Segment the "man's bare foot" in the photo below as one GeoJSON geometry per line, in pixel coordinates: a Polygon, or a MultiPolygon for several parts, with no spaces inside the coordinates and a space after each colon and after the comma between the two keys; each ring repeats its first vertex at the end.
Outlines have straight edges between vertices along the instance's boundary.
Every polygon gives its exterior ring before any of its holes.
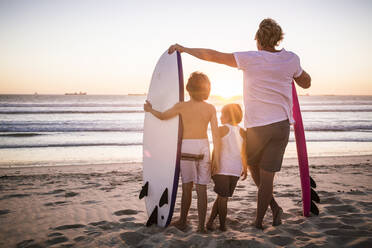
{"type": "Polygon", "coordinates": [[[176,228],[182,231],[185,231],[187,227],[187,223],[185,222],[181,222],[180,220],[176,222],[175,221],[174,225],[176,228]]]}
{"type": "Polygon", "coordinates": [[[276,226],[278,226],[282,224],[282,222],[281,218],[283,213],[283,210],[280,206],[279,209],[274,213],[273,211],[273,224],[271,225],[276,226]]]}
{"type": "Polygon", "coordinates": [[[250,225],[257,228],[258,229],[263,230],[264,229],[262,223],[257,223],[257,221],[255,221],[250,224],[250,225]]]}

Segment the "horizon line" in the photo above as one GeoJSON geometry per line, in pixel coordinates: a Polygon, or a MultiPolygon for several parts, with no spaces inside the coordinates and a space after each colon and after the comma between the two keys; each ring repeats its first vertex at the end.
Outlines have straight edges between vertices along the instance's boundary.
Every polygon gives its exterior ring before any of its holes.
{"type": "MultiPolygon", "coordinates": [[[[56,93],[6,93],[1,93],[0,91],[0,95],[32,95],[37,96],[44,95],[63,96],[67,95],[74,96],[131,96],[145,96],[148,94],[146,93],[133,93],[113,94],[90,94],[86,93],[85,95],[81,94],[76,94],[56,93]]],[[[372,96],[372,94],[311,94],[308,93],[304,94],[298,94],[301,96],[372,96]]],[[[237,95],[226,97],[219,95],[215,94],[211,94],[210,97],[220,97],[225,99],[229,99],[239,97],[243,97],[243,95],[237,95]]]]}

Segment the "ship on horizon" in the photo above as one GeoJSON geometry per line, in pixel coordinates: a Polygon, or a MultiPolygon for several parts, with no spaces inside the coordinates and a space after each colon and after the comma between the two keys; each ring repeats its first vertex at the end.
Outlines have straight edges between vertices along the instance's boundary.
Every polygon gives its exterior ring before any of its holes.
{"type": "Polygon", "coordinates": [[[146,93],[128,93],[128,96],[146,96],[146,93]]]}
{"type": "Polygon", "coordinates": [[[76,92],[72,93],[65,93],[65,95],[87,95],[87,93],[85,92],[76,92]]]}

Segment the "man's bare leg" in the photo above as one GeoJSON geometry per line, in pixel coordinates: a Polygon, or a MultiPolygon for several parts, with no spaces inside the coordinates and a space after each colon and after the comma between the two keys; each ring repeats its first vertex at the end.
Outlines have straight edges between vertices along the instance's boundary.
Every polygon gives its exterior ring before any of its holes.
{"type": "Polygon", "coordinates": [[[191,204],[192,194],[193,182],[189,182],[191,183],[186,183],[182,184],[182,190],[180,218],[175,224],[175,225],[178,229],[183,230],[185,229],[187,225],[186,224],[188,213],[191,204]]]}
{"type": "MultiPolygon", "coordinates": [[[[272,196],[272,198],[270,202],[270,207],[272,211],[273,219],[273,226],[276,226],[281,224],[281,216],[283,212],[282,208],[279,206],[275,200],[274,196],[272,196]]],[[[260,183],[260,170],[258,166],[248,166],[251,176],[257,187],[259,187],[260,183]]]]}
{"type": "Polygon", "coordinates": [[[206,185],[204,185],[196,184],[197,198],[198,214],[199,220],[199,224],[198,231],[204,233],[206,232],[205,227],[205,223],[207,208],[207,194],[206,185]]]}
{"type": "Polygon", "coordinates": [[[262,229],[262,222],[269,204],[272,199],[273,187],[273,182],[275,174],[275,172],[269,172],[262,169],[260,169],[260,184],[258,189],[257,210],[255,225],[257,228],[262,229]]]}

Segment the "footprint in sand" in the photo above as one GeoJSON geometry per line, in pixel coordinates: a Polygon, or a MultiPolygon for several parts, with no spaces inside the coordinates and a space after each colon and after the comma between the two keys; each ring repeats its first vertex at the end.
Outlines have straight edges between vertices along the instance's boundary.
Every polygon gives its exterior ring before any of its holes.
{"type": "Polygon", "coordinates": [[[107,222],[107,223],[100,225],[98,225],[99,228],[103,230],[107,230],[116,231],[120,229],[121,227],[121,223],[117,222],[107,222]]]}
{"type": "Polygon", "coordinates": [[[361,224],[365,222],[362,218],[357,218],[347,217],[343,217],[339,220],[342,220],[340,221],[346,224],[353,225],[357,224],[361,224]]]}
{"type": "Polygon", "coordinates": [[[326,198],[322,198],[321,203],[324,204],[342,204],[343,202],[337,198],[335,197],[330,197],[326,198]]]}
{"type": "Polygon", "coordinates": [[[45,195],[58,194],[66,191],[62,189],[56,189],[58,190],[54,190],[49,192],[44,193],[40,193],[40,195],[45,195]]]}
{"type": "Polygon", "coordinates": [[[114,187],[102,187],[98,189],[104,191],[109,192],[114,189],[116,188],[114,187]]]}
{"type": "Polygon", "coordinates": [[[297,224],[295,225],[300,224],[304,223],[305,219],[301,218],[302,219],[292,220],[287,220],[286,223],[289,224],[297,224]]]}
{"type": "Polygon", "coordinates": [[[65,195],[65,197],[73,197],[77,195],[79,195],[79,193],[73,192],[66,192],[65,195]]]}
{"type": "Polygon", "coordinates": [[[101,202],[99,201],[89,200],[87,201],[81,202],[81,204],[85,205],[96,204],[101,202]]]}
{"type": "Polygon", "coordinates": [[[78,236],[73,239],[75,242],[88,241],[92,241],[93,239],[91,237],[85,236],[78,236]]]}
{"type": "Polygon", "coordinates": [[[63,236],[59,236],[49,239],[45,242],[47,246],[51,246],[56,244],[63,243],[69,240],[68,238],[62,235],[63,236]]]}
{"type": "Polygon", "coordinates": [[[71,202],[69,201],[56,201],[58,202],[53,202],[45,203],[44,206],[61,206],[66,205],[71,202]]]}
{"type": "Polygon", "coordinates": [[[79,224],[73,224],[69,225],[65,225],[59,226],[53,229],[56,230],[63,230],[72,229],[81,228],[85,227],[85,225],[79,224]]]}
{"type": "Polygon", "coordinates": [[[352,189],[348,192],[347,193],[347,194],[354,195],[366,195],[366,193],[362,191],[358,190],[352,190],[352,189]]]}
{"type": "Polygon", "coordinates": [[[24,240],[16,244],[16,247],[18,248],[23,247],[21,248],[26,247],[42,247],[37,244],[35,244],[33,239],[28,239],[30,240],[24,240]]]}
{"type": "Polygon", "coordinates": [[[140,233],[134,232],[125,232],[120,234],[120,237],[127,245],[132,246],[137,245],[143,240],[147,237],[146,236],[140,233]]]}
{"type": "Polygon", "coordinates": [[[324,222],[316,224],[316,226],[322,229],[336,228],[342,225],[340,222],[333,222],[331,223],[327,222],[324,222]]]}
{"type": "Polygon", "coordinates": [[[90,225],[97,226],[106,224],[109,222],[105,221],[100,221],[98,222],[94,222],[88,224],[90,225]]]}
{"type": "Polygon", "coordinates": [[[284,236],[280,236],[279,235],[275,236],[271,238],[270,237],[271,242],[272,242],[277,245],[282,246],[286,246],[294,242],[294,239],[289,237],[284,236]]]}
{"type": "Polygon", "coordinates": [[[125,217],[127,218],[122,218],[118,221],[123,222],[133,221],[136,219],[133,217],[125,217]]]}
{"type": "MultiPolygon", "coordinates": [[[[310,240],[310,238],[306,237],[296,237],[296,240],[305,241],[305,242],[310,240]]],[[[312,246],[315,247],[317,246],[312,246]]],[[[311,245],[310,247],[312,247],[311,245]]]]}
{"type": "Polygon", "coordinates": [[[0,215],[5,215],[11,212],[9,209],[2,209],[4,210],[0,210],[0,215]]]}
{"type": "Polygon", "coordinates": [[[325,207],[329,213],[336,214],[348,212],[346,213],[359,213],[360,211],[360,210],[350,205],[337,205],[333,206],[327,206],[325,207]]]}
{"type": "Polygon", "coordinates": [[[277,235],[282,233],[282,231],[280,229],[276,228],[272,229],[271,227],[270,230],[266,231],[265,230],[265,234],[270,235],[277,235]]]}
{"type": "Polygon", "coordinates": [[[14,198],[21,198],[26,197],[32,195],[30,194],[12,194],[10,195],[6,195],[1,198],[0,199],[0,200],[14,198]]]}
{"type": "Polygon", "coordinates": [[[87,233],[86,234],[92,237],[97,237],[103,234],[101,233],[103,232],[101,232],[94,230],[88,230],[83,232],[87,233]]]}
{"type": "Polygon", "coordinates": [[[286,193],[282,193],[278,192],[275,196],[276,197],[283,197],[290,198],[294,198],[298,197],[298,194],[296,193],[292,193],[288,192],[286,193]]]}
{"type": "Polygon", "coordinates": [[[372,209],[372,202],[369,202],[359,201],[357,204],[366,208],[367,209],[372,209]]]}
{"type": "Polygon", "coordinates": [[[130,209],[126,209],[124,210],[120,210],[113,213],[113,214],[117,216],[128,215],[133,215],[138,214],[139,211],[130,209]]]}
{"type": "Polygon", "coordinates": [[[266,246],[260,242],[259,242],[255,240],[239,240],[231,239],[227,239],[225,240],[221,240],[217,242],[217,247],[269,247],[271,246],[266,246]]]}
{"type": "Polygon", "coordinates": [[[302,236],[306,236],[308,235],[303,232],[297,229],[287,228],[284,230],[290,234],[295,237],[302,236]]]}
{"type": "Polygon", "coordinates": [[[55,233],[51,233],[46,236],[50,237],[63,236],[63,234],[59,232],[53,232],[55,233]]]}
{"type": "Polygon", "coordinates": [[[371,247],[372,243],[372,238],[361,238],[354,240],[348,243],[347,246],[350,247],[371,247]]]}

